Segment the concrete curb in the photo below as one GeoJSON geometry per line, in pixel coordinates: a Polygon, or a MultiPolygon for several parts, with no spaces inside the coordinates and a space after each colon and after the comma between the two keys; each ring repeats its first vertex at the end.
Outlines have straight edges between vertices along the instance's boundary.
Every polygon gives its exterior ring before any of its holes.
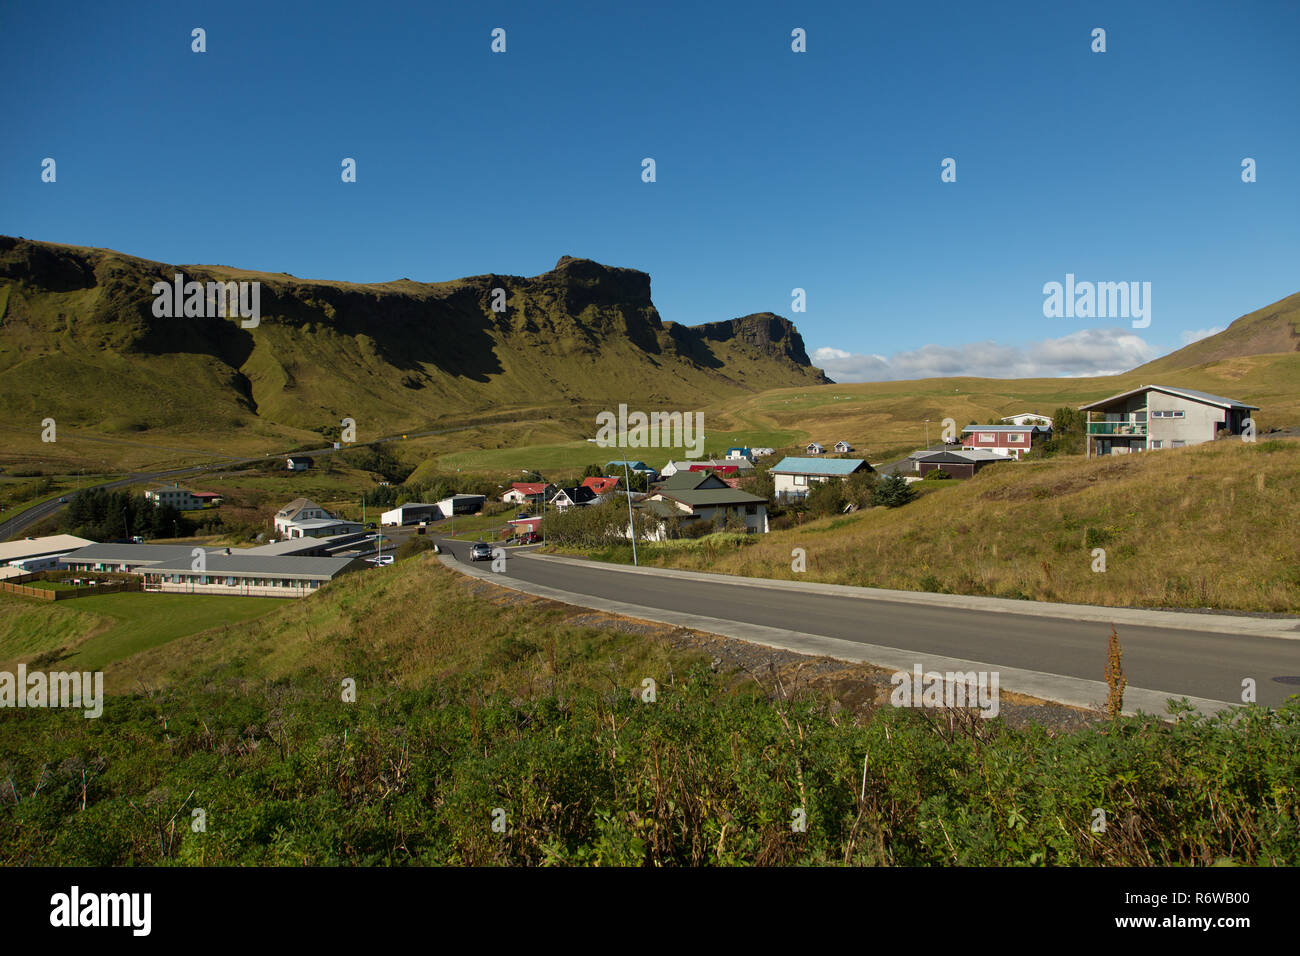
{"type": "Polygon", "coordinates": [[[872,601],[883,601],[1051,618],[1232,634],[1300,641],[1300,618],[1277,619],[1155,610],[1118,608],[895,590],[832,584],[749,577],[673,569],[638,567],[553,555],[527,554],[530,558],[588,568],[743,586],[840,596],[872,601]]]}
{"type": "MultiPolygon", "coordinates": [[[[1101,709],[1108,694],[1103,682],[933,655],[776,628],[648,607],[574,593],[511,578],[508,572],[496,573],[459,562],[454,556],[445,553],[437,556],[444,566],[471,577],[534,596],[631,618],[686,628],[807,655],[822,656],[910,673],[917,663],[927,672],[997,671],[1001,689],[1041,699],[1093,710],[1101,709]]],[[[1167,701],[1181,697],[1164,692],[1131,687],[1125,689],[1125,713],[1143,712],[1165,716],[1167,701]]],[[[1186,698],[1198,710],[1207,714],[1230,708],[1232,703],[1195,697],[1186,698]]],[[[605,567],[600,562],[575,562],[605,567]]]]}

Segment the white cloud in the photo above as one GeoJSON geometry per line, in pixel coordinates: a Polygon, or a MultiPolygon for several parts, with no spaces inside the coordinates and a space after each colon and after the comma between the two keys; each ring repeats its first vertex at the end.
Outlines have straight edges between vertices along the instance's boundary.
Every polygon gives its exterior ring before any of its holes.
{"type": "Polygon", "coordinates": [[[1224,331],[1226,327],[1215,326],[1205,329],[1184,331],[1180,333],[1182,344],[1185,346],[1218,333],[1224,331]]]}
{"type": "Polygon", "coordinates": [[[1062,337],[1012,346],[989,341],[954,346],[926,345],[916,349],[898,352],[891,357],[874,354],[854,354],[835,347],[817,348],[812,355],[813,364],[824,369],[831,378],[840,382],[892,380],[963,376],[1001,378],[1016,378],[1106,375],[1128,370],[1156,358],[1156,351],[1138,335],[1121,328],[1081,330],[1062,337]]]}

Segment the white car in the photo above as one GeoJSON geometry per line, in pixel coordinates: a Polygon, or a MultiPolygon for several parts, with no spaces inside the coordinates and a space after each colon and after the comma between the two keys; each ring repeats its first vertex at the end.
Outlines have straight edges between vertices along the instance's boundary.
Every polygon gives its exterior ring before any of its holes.
{"type": "Polygon", "coordinates": [[[390,555],[380,555],[367,560],[379,566],[384,566],[391,565],[394,561],[394,556],[390,555]]]}

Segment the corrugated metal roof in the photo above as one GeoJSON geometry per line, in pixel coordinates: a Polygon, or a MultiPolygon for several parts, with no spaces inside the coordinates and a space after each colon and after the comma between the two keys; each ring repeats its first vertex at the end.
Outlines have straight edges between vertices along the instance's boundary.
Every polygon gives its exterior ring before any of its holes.
{"type": "Polygon", "coordinates": [[[1086,410],[1100,408],[1139,393],[1154,390],[1222,407],[1246,410],[1258,410],[1259,407],[1230,398],[1196,390],[1156,385],[1146,385],[1123,392],[1098,401],[1079,406],[1079,410],[1086,410]]]}
{"type": "Polygon", "coordinates": [[[179,562],[167,562],[149,567],[148,572],[195,574],[202,573],[212,576],[263,576],[327,580],[332,578],[349,566],[355,559],[344,558],[230,554],[216,552],[205,555],[205,570],[199,573],[194,570],[189,559],[179,562]]]}
{"type": "Polygon", "coordinates": [[[848,476],[866,463],[864,459],[831,459],[800,457],[786,457],[769,470],[774,473],[823,475],[830,476],[848,476]]]}
{"type": "Polygon", "coordinates": [[[154,564],[159,562],[184,560],[187,567],[191,559],[192,549],[198,545],[170,545],[95,543],[67,554],[63,560],[82,562],[109,562],[139,564],[154,564]]]}
{"type": "Polygon", "coordinates": [[[91,540],[68,534],[58,534],[27,540],[23,540],[0,543],[0,565],[16,560],[46,555],[64,551],[76,550],[95,543],[91,540]]]}
{"type": "Polygon", "coordinates": [[[729,488],[722,489],[676,490],[669,492],[661,492],[662,497],[679,501],[692,507],[767,503],[766,499],[750,493],[729,488]]]}

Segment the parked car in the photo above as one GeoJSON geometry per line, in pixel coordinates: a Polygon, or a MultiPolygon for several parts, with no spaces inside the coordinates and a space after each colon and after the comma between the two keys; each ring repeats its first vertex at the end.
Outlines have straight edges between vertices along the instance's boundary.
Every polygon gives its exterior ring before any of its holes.
{"type": "Polygon", "coordinates": [[[376,565],[383,566],[391,565],[394,561],[394,555],[379,555],[372,559],[371,559],[376,565]]]}
{"type": "Polygon", "coordinates": [[[526,545],[538,543],[542,540],[541,535],[534,531],[530,531],[520,535],[518,540],[521,545],[526,545]]]}
{"type": "Polygon", "coordinates": [[[516,514],[516,520],[521,519],[526,519],[532,517],[529,513],[525,512],[521,512],[516,514]]]}
{"type": "Polygon", "coordinates": [[[59,499],[59,503],[61,504],[66,503],[67,499],[66,497],[60,497],[59,499]]]}
{"type": "Polygon", "coordinates": [[[367,530],[374,530],[378,527],[375,522],[369,522],[364,525],[367,530]]]}
{"type": "Polygon", "coordinates": [[[484,542],[479,541],[472,546],[470,553],[470,561],[487,560],[492,560],[492,550],[491,546],[484,542]]]}

